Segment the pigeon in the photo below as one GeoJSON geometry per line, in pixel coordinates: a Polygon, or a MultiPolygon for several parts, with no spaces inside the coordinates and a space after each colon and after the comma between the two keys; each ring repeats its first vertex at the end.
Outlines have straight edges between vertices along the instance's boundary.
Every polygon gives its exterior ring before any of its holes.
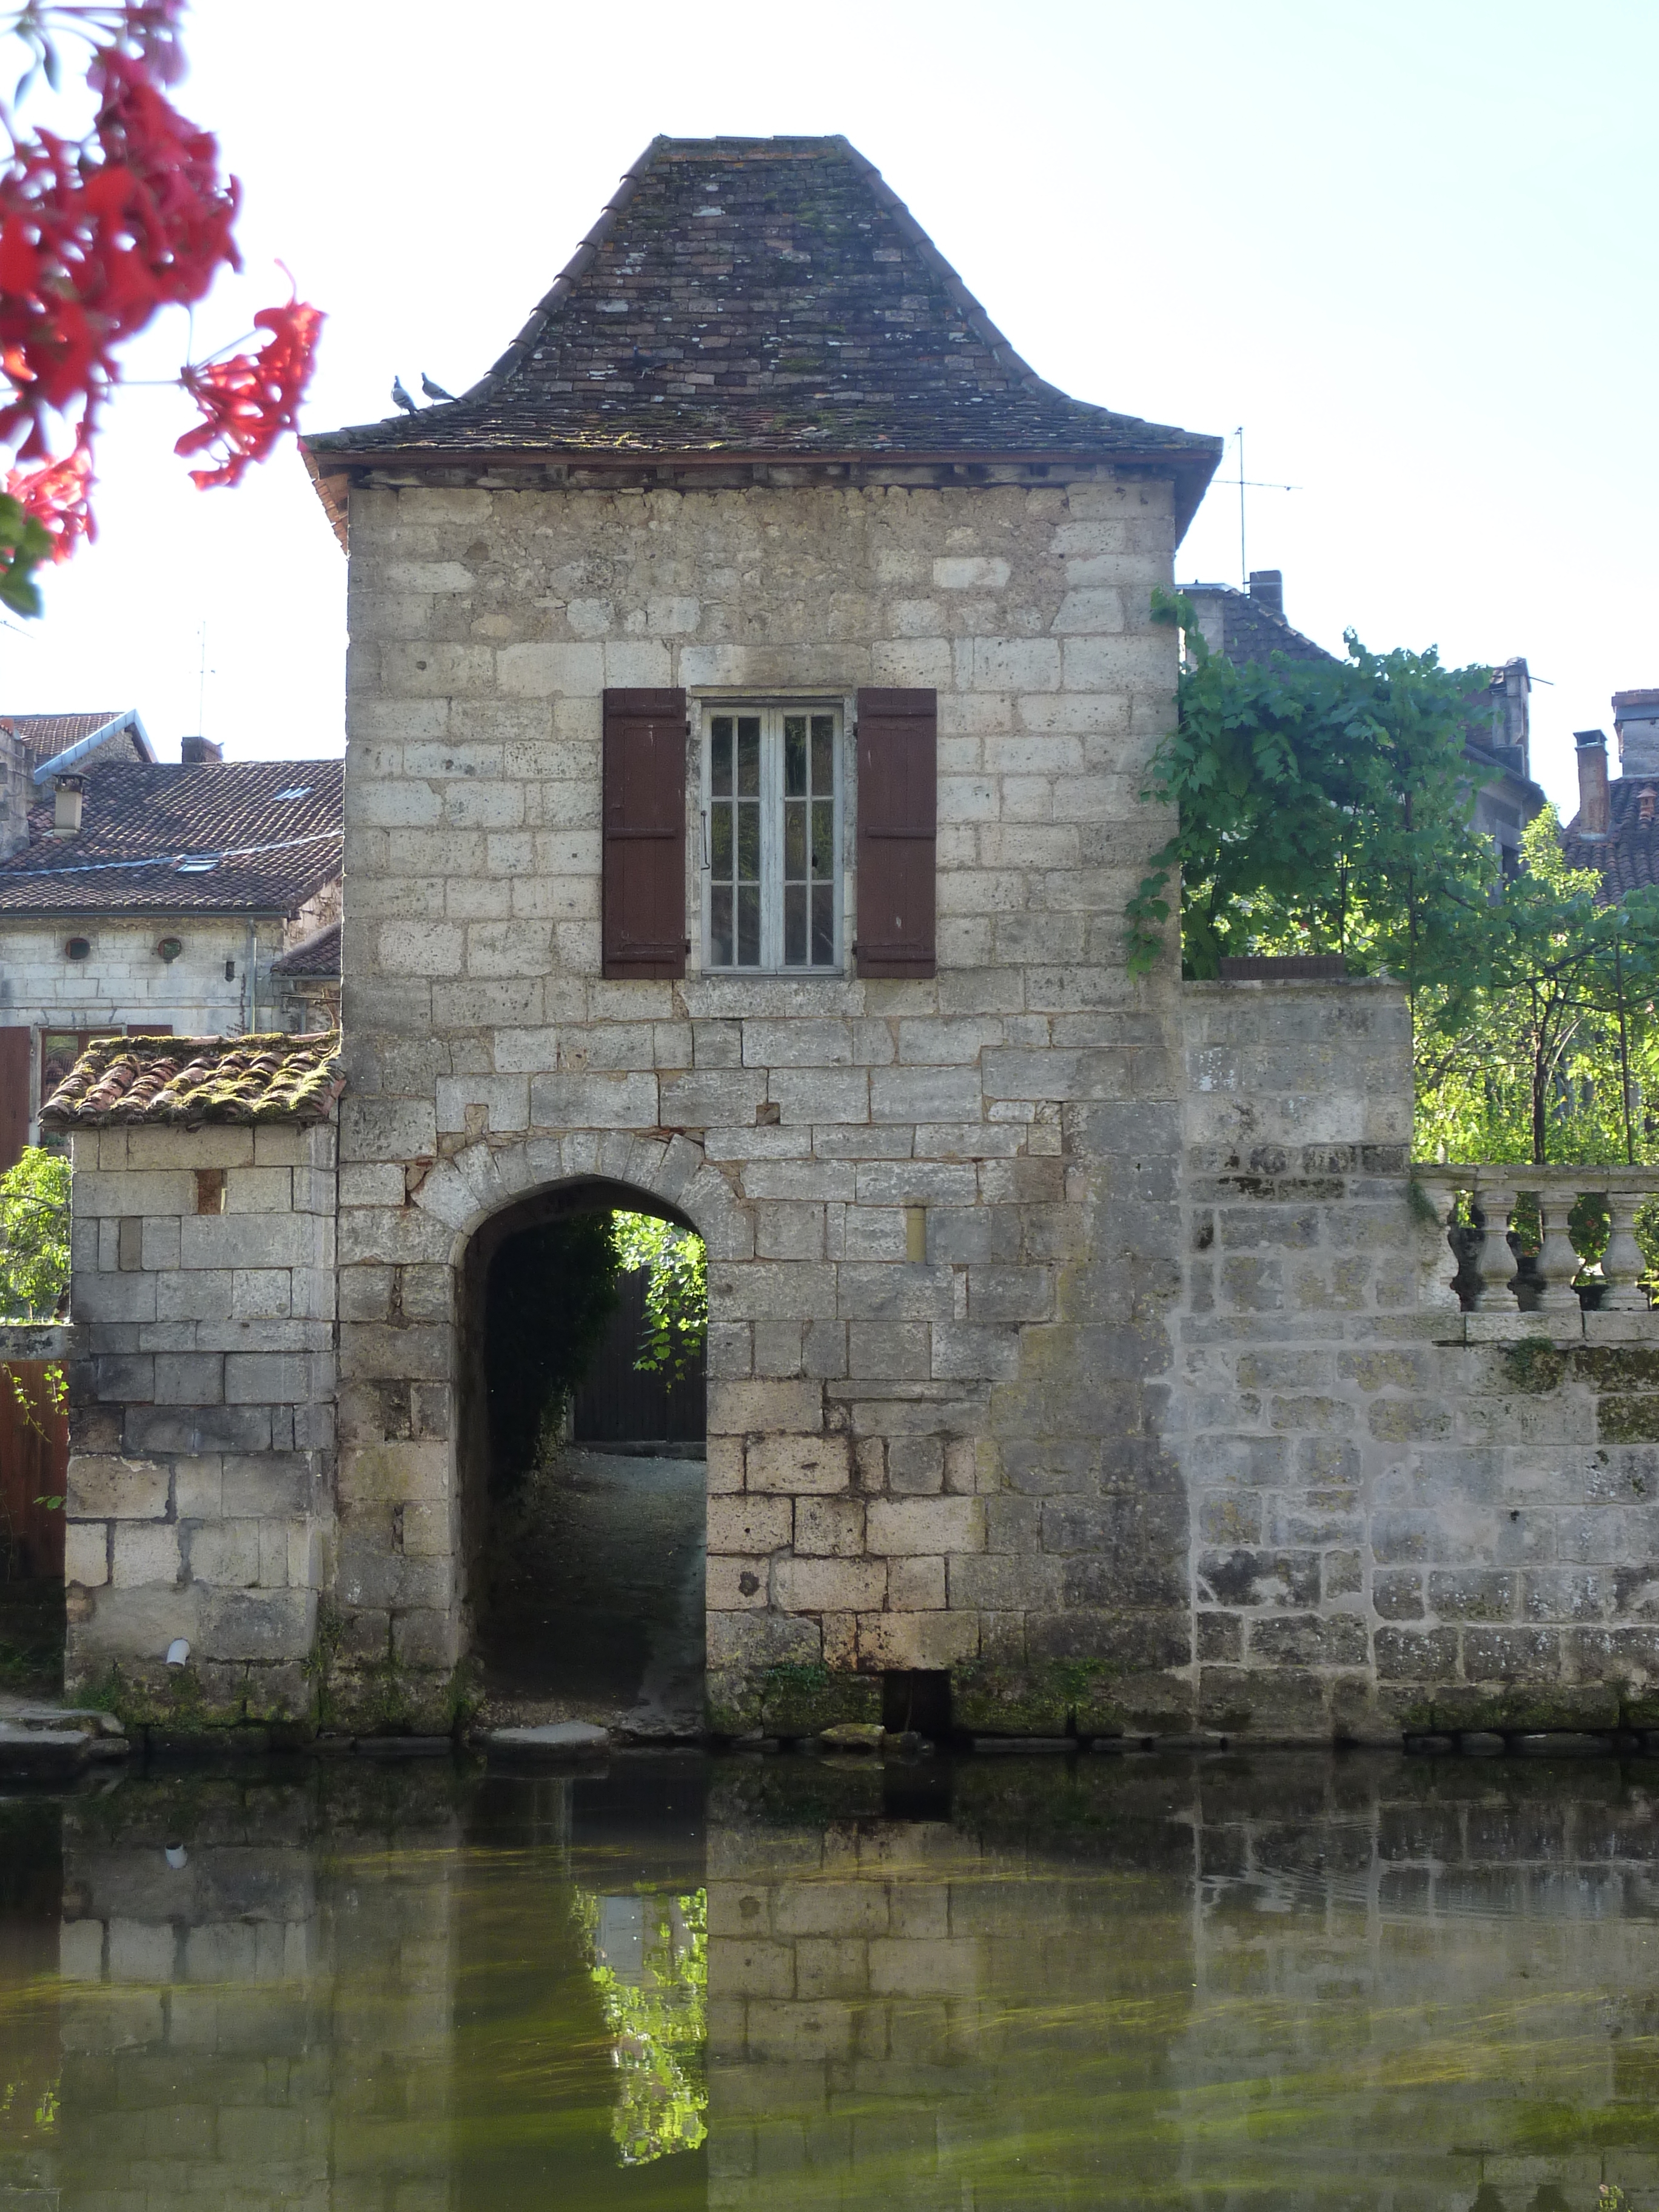
{"type": "Polygon", "coordinates": [[[421,388],[425,396],[429,399],[436,401],[452,401],[455,396],[434,381],[423,370],[421,376],[421,388]]]}
{"type": "Polygon", "coordinates": [[[396,405],[401,410],[412,415],[418,410],[417,404],[403,386],[400,377],[394,377],[391,395],[396,405]]]}

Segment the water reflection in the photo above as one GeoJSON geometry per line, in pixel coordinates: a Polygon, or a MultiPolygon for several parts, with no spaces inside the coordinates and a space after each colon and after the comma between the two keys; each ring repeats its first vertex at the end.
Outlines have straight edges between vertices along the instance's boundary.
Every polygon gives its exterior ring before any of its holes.
{"type": "Polygon", "coordinates": [[[1659,1767],[1261,1756],[1245,1759],[966,1762],[930,1781],[860,1761],[637,1759],[577,1781],[337,1764],[277,1772],[134,1776],[106,1794],[0,1803],[0,2204],[98,2212],[188,2205],[394,2212],[591,2206],[904,2206],[911,2212],[1104,2206],[1376,2208],[1376,2212],[1589,2212],[1616,2184],[1635,2212],[1659,2212],[1659,1767]]]}

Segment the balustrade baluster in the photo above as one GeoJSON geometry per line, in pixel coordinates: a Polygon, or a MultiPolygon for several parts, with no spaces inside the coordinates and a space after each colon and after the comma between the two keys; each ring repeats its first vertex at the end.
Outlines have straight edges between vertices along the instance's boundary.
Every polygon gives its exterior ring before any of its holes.
{"type": "Polygon", "coordinates": [[[1508,1223],[1515,1209],[1517,1193],[1511,1182],[1486,1182],[1483,1177],[1476,1188],[1475,1201],[1485,1224],[1474,1262],[1479,1282],[1474,1309],[1480,1312],[1515,1312],[1517,1302],[1511,1284],[1517,1267],[1507,1237],[1508,1223]]]}
{"type": "Polygon", "coordinates": [[[1449,1243],[1449,1230],[1458,1195],[1455,1190],[1420,1182],[1415,1186],[1430,1211],[1419,1216],[1418,1247],[1419,1261],[1419,1304],[1423,1306],[1461,1311],[1461,1301],[1453,1284],[1457,1261],[1449,1243]]]}
{"type": "Polygon", "coordinates": [[[1634,1233],[1635,1218],[1647,1195],[1638,1191],[1615,1190],[1607,1194],[1612,1224],[1609,1240],[1600,1263],[1607,1286],[1601,1299],[1601,1311],[1644,1312],[1650,1309],[1647,1295],[1639,1286],[1640,1277],[1646,1273],[1646,1262],[1634,1233]]]}
{"type": "Polygon", "coordinates": [[[1538,1193],[1544,1238],[1539,1257],[1539,1272],[1543,1283],[1538,1307],[1541,1312],[1580,1314],[1582,1309],[1573,1282],[1582,1262],[1569,1235],[1568,1222],[1575,1200],[1574,1193],[1566,1189],[1540,1189],[1538,1193]]]}

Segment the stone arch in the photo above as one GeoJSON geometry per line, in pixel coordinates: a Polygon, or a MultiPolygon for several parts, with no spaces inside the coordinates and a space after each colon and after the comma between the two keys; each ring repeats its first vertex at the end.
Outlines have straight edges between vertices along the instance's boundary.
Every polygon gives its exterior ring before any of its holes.
{"type": "Polygon", "coordinates": [[[495,1255],[511,1238],[565,1214],[611,1206],[659,1213],[702,1237],[712,1255],[724,1260],[753,1255],[751,1218],[699,1144],[677,1135],[661,1139],[579,1133],[492,1146],[481,1143],[436,1164],[415,1196],[415,1204],[451,1231],[452,1585],[457,1649],[487,1652],[481,1618],[489,1578],[491,1462],[488,1406],[489,1340],[486,1320],[487,1287],[495,1255]]]}
{"type": "Polygon", "coordinates": [[[415,1195],[416,1205],[453,1231],[451,1267],[459,1269],[473,1236],[495,1214],[538,1193],[564,1184],[596,1182],[625,1186],[679,1214],[703,1237],[712,1259],[738,1261],[754,1257],[753,1217],[697,1141],[678,1133],[666,1137],[585,1131],[559,1136],[530,1137],[494,1146],[482,1141],[434,1165],[415,1195]]]}

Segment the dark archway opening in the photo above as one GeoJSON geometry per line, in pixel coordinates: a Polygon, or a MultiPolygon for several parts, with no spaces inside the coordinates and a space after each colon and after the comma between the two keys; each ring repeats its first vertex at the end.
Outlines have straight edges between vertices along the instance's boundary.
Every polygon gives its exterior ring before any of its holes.
{"type": "Polygon", "coordinates": [[[463,1540],[468,1603],[489,1722],[590,1719],[645,1739],[691,1735],[702,1728],[706,1528],[705,1391],[701,1343],[652,1328],[661,1300],[647,1301],[647,1271],[624,1264],[641,1250],[640,1215],[695,1241],[694,1224],[643,1192],[597,1179],[539,1192],[483,1224],[464,1260],[459,1401],[463,1540]],[[641,1370],[635,1362],[654,1345],[658,1367],[641,1370]],[[632,1236],[619,1236],[617,1216],[635,1217],[632,1236]]]}

